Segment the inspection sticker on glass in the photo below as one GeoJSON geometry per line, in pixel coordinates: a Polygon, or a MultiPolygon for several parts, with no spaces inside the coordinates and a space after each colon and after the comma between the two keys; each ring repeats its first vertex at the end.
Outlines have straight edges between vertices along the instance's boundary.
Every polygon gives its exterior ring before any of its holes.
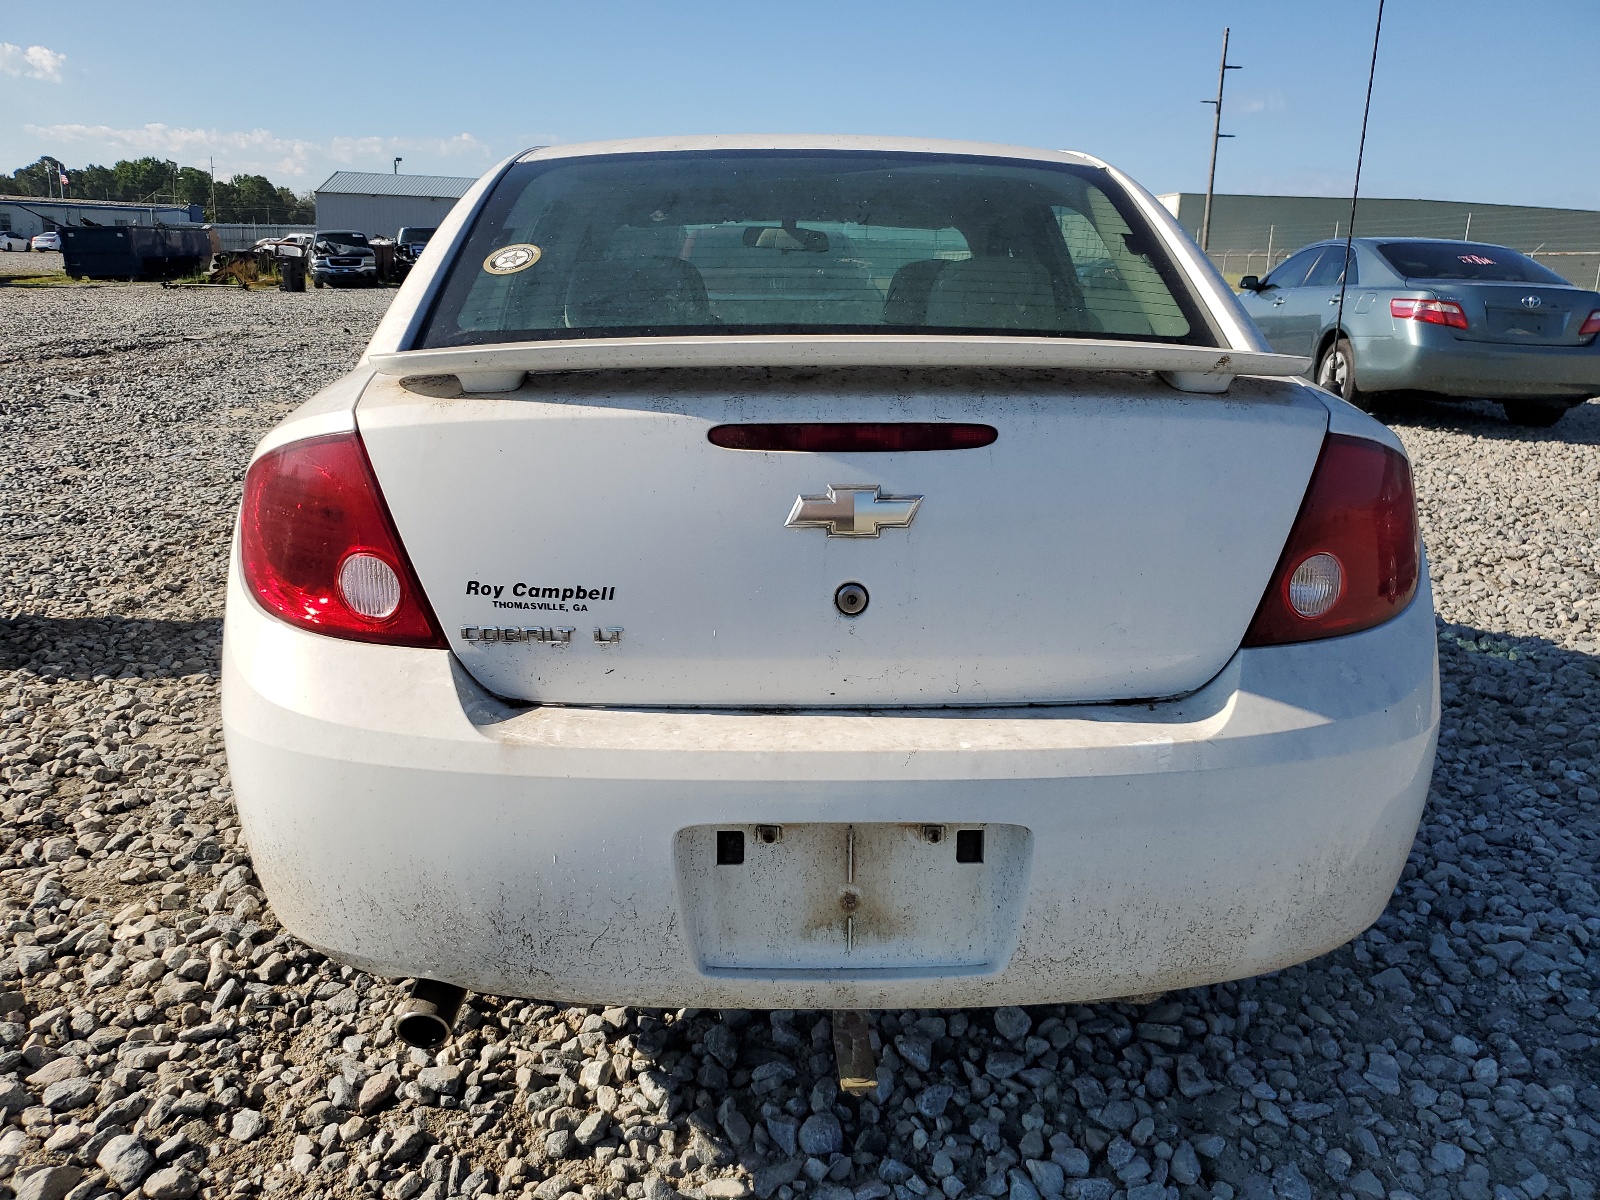
{"type": "Polygon", "coordinates": [[[507,275],[522,271],[535,264],[540,258],[542,254],[540,247],[532,244],[512,244],[496,250],[484,261],[483,269],[490,274],[507,275]]]}

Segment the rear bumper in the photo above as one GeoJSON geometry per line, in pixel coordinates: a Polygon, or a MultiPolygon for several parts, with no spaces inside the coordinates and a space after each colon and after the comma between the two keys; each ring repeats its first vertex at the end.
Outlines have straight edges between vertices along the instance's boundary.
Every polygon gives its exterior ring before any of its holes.
{"type": "Polygon", "coordinates": [[[1354,337],[1358,388],[1367,391],[1415,390],[1462,398],[1542,398],[1580,401],[1600,394],[1600,338],[1592,339],[1592,345],[1575,347],[1498,345],[1457,340],[1448,329],[1399,320],[1396,337],[1354,337]]]}
{"type": "Polygon", "coordinates": [[[283,924],[323,952],[381,975],[435,977],[489,993],[663,1006],[877,1008],[1084,1001],[1202,984],[1280,968],[1330,950],[1366,928],[1383,910],[1412,845],[1433,765],[1439,706],[1431,596],[1425,587],[1405,614],[1374,631],[1302,646],[1240,652],[1211,684],[1183,701],[1131,706],[870,714],[510,709],[481,691],[446,652],[378,647],[309,635],[263,614],[234,580],[226,620],[223,715],[234,789],[256,869],[283,924]],[[752,827],[757,822],[939,822],[1020,827],[1028,844],[1008,926],[989,962],[953,969],[714,969],[686,911],[697,880],[684,878],[679,833],[695,826],[752,827]]]}

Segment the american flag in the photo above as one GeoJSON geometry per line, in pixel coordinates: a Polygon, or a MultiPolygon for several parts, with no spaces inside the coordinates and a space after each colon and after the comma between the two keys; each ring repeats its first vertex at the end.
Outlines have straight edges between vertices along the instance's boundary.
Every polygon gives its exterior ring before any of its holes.
{"type": "Polygon", "coordinates": [[[59,180],[62,186],[66,186],[70,183],[68,176],[64,171],[58,172],[59,180]]]}

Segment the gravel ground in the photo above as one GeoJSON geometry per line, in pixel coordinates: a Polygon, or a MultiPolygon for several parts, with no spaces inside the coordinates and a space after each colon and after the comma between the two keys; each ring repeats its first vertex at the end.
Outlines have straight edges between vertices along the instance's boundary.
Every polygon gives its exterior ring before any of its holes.
{"type": "Polygon", "coordinates": [[[400,987],[328,962],[280,930],[256,888],[232,811],[217,714],[216,667],[225,555],[242,465],[254,440],[302,397],[348,368],[389,297],[385,292],[173,293],[137,288],[0,292],[7,343],[0,356],[0,688],[0,917],[10,944],[0,962],[0,1176],[29,1200],[120,1196],[531,1197],[858,1200],[1230,1197],[1513,1200],[1594,1196],[1600,1148],[1596,747],[1600,706],[1595,553],[1600,491],[1600,404],[1540,433],[1511,429],[1487,408],[1410,410],[1394,420],[1416,457],[1424,524],[1437,578],[1445,710],[1439,771],[1411,863],[1379,925],[1348,947],[1275,976],[1166,995],[1150,1003],[874,1015],[885,1070],[871,1101],[836,1094],[826,1014],[589,1009],[475,998],[455,1042],[434,1056],[398,1044],[389,1017],[400,987]]]}
{"type": "Polygon", "coordinates": [[[31,276],[64,275],[64,260],[61,252],[14,252],[0,252],[0,279],[31,276]]]}

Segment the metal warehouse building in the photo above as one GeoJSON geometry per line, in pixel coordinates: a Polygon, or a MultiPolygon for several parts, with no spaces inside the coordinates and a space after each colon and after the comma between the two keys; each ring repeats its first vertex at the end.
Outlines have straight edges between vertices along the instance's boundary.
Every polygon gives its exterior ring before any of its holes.
{"type": "Polygon", "coordinates": [[[0,195],[0,229],[30,238],[42,232],[76,226],[130,226],[185,225],[203,221],[203,210],[198,206],[179,206],[168,204],[135,204],[118,202],[0,195]]]}
{"type": "MultiPolygon", "coordinates": [[[[1362,198],[1356,209],[1357,236],[1434,237],[1479,241],[1508,246],[1531,255],[1575,284],[1592,288],[1600,284],[1600,211],[1414,199],[1362,198]]],[[[1219,194],[1213,199],[1209,254],[1230,278],[1247,273],[1263,274],[1304,244],[1348,233],[1350,198],[1219,194]]],[[[1172,193],[1158,198],[1198,240],[1204,205],[1203,193],[1172,193]]]]}
{"type": "Polygon", "coordinates": [[[437,227],[462,195],[475,183],[477,178],[337,171],[314,192],[318,228],[353,230],[372,236],[392,237],[403,226],[437,227]]]}

